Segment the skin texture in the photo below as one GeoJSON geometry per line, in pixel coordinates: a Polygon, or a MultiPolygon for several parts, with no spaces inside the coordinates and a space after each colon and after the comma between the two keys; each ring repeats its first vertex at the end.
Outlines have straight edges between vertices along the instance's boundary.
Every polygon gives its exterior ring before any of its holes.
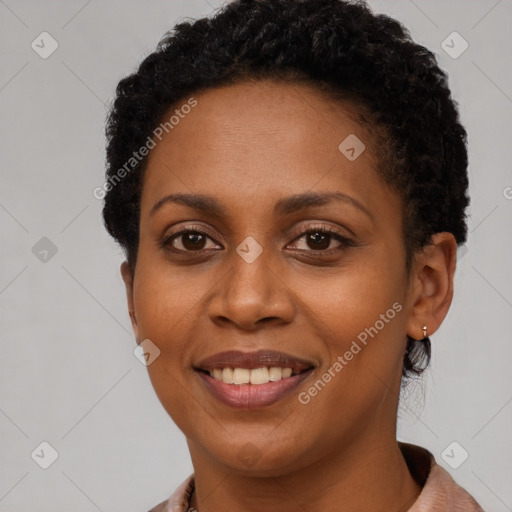
{"type": "Polygon", "coordinates": [[[233,510],[283,512],[300,510],[317,511],[371,511],[408,510],[422,488],[412,479],[396,442],[397,408],[406,335],[421,340],[424,323],[432,336],[443,320],[452,301],[456,243],[452,233],[437,233],[428,247],[415,255],[410,275],[406,274],[401,198],[378,176],[372,137],[356,120],[352,106],[334,103],[317,90],[305,85],[260,81],[207,90],[193,96],[199,103],[150,153],[141,202],[139,254],[134,276],[125,261],[121,269],[127,292],[128,306],[137,343],[148,338],[159,347],[161,354],[148,368],[150,379],[163,406],[187,438],[197,482],[191,506],[200,511],[233,510]],[[225,350],[251,351],[259,349],[274,349],[315,362],[315,370],[298,390],[272,406],[247,411],[230,408],[211,396],[192,367],[202,359],[225,350]],[[296,399],[327,371],[364,329],[374,325],[396,301],[403,307],[311,401],[304,405],[296,399]],[[298,193],[339,191],[362,203],[369,215],[347,201],[331,203],[280,216],[272,210],[278,200],[298,193]],[[178,204],[167,203],[151,216],[150,211],[162,197],[175,193],[212,195],[226,210],[220,218],[178,204]],[[333,237],[322,245],[303,234],[321,223],[354,242],[346,247],[333,237]],[[188,227],[207,233],[200,257],[181,235],[161,246],[168,236],[188,227]],[[337,147],[351,133],[365,143],[367,149],[354,161],[349,161],[337,147]],[[235,250],[250,235],[264,249],[257,259],[249,264],[235,250]],[[250,442],[260,458],[250,468],[239,456],[250,442]]]}

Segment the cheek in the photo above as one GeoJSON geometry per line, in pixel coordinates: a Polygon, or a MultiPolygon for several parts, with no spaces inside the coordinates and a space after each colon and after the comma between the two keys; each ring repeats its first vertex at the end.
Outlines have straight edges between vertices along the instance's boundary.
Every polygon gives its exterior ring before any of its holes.
{"type": "MultiPolygon", "coordinates": [[[[324,338],[331,366],[340,356],[344,357],[343,372],[352,383],[367,382],[373,371],[387,379],[393,379],[397,371],[401,371],[401,362],[406,321],[404,308],[405,294],[399,258],[397,264],[393,265],[391,257],[388,261],[382,259],[358,268],[353,267],[322,281],[321,291],[316,280],[317,292],[307,294],[307,303],[311,316],[311,321],[317,325],[316,329],[324,333],[324,338]]],[[[309,285],[303,288],[313,289],[309,285]]]]}
{"type": "Polygon", "coordinates": [[[175,330],[181,331],[187,321],[187,317],[197,313],[194,308],[201,300],[201,290],[199,280],[187,278],[190,273],[183,273],[178,270],[172,270],[155,262],[145,263],[141,260],[136,285],[134,291],[134,303],[137,316],[138,327],[141,335],[151,339],[159,340],[163,343],[168,343],[177,338],[175,330]]]}
{"type": "Polygon", "coordinates": [[[342,270],[338,274],[321,281],[321,288],[319,288],[320,281],[316,280],[313,284],[303,286],[308,298],[304,299],[317,317],[326,325],[330,326],[332,333],[356,336],[359,332],[372,325],[397,301],[402,303],[404,296],[404,289],[401,285],[401,277],[392,266],[384,267],[385,264],[342,270]]]}
{"type": "Polygon", "coordinates": [[[383,272],[381,263],[372,270],[341,273],[338,277],[323,281],[322,293],[309,294],[310,319],[318,333],[323,332],[323,341],[328,358],[316,377],[310,382],[298,399],[310,418],[315,418],[322,426],[325,438],[331,440],[339,435],[339,428],[347,428],[347,435],[355,435],[359,425],[363,424],[378,411],[392,411],[396,388],[401,375],[404,322],[403,290],[399,284],[401,277],[397,271],[389,267],[383,272]]]}
{"type": "Polygon", "coordinates": [[[199,312],[195,308],[200,298],[200,292],[189,282],[184,282],[163,269],[153,265],[143,265],[141,260],[138,284],[135,288],[134,297],[140,339],[150,339],[160,350],[159,356],[147,367],[149,378],[156,394],[163,407],[179,428],[187,432],[193,430],[193,419],[204,413],[205,406],[192,399],[189,390],[188,371],[193,371],[184,367],[187,360],[187,341],[198,319],[193,317],[199,312]]]}
{"type": "Polygon", "coordinates": [[[167,274],[154,266],[141,264],[138,282],[134,291],[134,299],[140,340],[149,339],[158,347],[159,355],[147,368],[153,386],[158,397],[169,414],[174,410],[180,409],[183,385],[184,387],[183,364],[186,353],[186,332],[190,327],[194,310],[195,299],[194,294],[180,292],[175,283],[167,274]]]}

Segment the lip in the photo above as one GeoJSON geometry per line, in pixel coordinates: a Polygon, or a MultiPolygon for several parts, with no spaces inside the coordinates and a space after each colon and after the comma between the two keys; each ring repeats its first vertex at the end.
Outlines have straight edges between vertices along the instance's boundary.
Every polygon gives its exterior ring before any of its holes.
{"type": "Polygon", "coordinates": [[[288,367],[292,369],[293,373],[298,373],[316,366],[314,362],[273,350],[262,350],[252,352],[245,352],[232,350],[215,354],[200,361],[193,369],[200,369],[208,371],[215,369],[221,369],[227,367],[235,367],[253,369],[264,367],[280,367],[284,368],[288,367]]]}
{"type": "Polygon", "coordinates": [[[219,353],[204,359],[193,368],[211,395],[224,404],[234,408],[249,410],[269,406],[281,400],[292,393],[301,383],[311,375],[317,365],[313,362],[273,350],[261,350],[254,352],[227,351],[219,353]],[[227,367],[235,367],[251,369],[273,366],[292,369],[294,375],[278,381],[271,381],[265,384],[227,384],[210,376],[208,372],[214,369],[221,369],[227,367]]]}
{"type": "Polygon", "coordinates": [[[258,385],[248,384],[227,384],[210,376],[209,374],[197,370],[197,373],[205,385],[207,390],[216,398],[223,403],[231,407],[246,410],[255,409],[272,405],[291,393],[313,372],[313,368],[293,376],[281,380],[258,385]]]}

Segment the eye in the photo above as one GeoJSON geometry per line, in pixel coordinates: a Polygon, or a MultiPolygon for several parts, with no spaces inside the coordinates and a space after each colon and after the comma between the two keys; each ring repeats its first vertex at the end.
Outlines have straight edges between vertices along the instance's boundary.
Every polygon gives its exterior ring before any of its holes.
{"type": "Polygon", "coordinates": [[[342,235],[329,226],[325,225],[311,228],[301,234],[296,240],[304,239],[304,247],[294,247],[300,250],[304,250],[307,252],[316,252],[329,254],[343,249],[350,246],[351,247],[355,245],[350,239],[343,235],[342,235]],[[327,250],[332,249],[331,244],[333,240],[338,242],[338,247],[335,247],[334,250],[327,250]]]}
{"type": "MultiPolygon", "coordinates": [[[[201,252],[210,248],[206,247],[208,239],[213,242],[213,239],[206,233],[198,229],[190,228],[182,230],[164,239],[161,246],[175,252],[201,252]]],[[[214,244],[214,248],[222,248],[218,245],[214,244]]]]}
{"type": "MultiPolygon", "coordinates": [[[[291,247],[301,251],[322,254],[330,254],[342,250],[347,247],[353,247],[355,244],[348,238],[327,225],[321,225],[302,232],[294,241],[304,239],[304,247],[291,247]],[[332,248],[331,245],[333,240],[338,242],[338,247],[332,248]]],[[[213,240],[213,237],[201,229],[192,226],[166,237],[165,237],[160,246],[176,253],[191,253],[195,252],[200,254],[206,251],[222,249],[222,247],[213,240]],[[212,242],[213,246],[208,247],[208,241],[212,242]]]]}

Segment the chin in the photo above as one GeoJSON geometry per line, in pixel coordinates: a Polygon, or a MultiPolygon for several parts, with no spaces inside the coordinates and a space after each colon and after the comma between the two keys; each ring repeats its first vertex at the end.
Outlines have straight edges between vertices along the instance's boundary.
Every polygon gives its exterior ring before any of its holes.
{"type": "Polygon", "coordinates": [[[287,474],[301,467],[300,461],[305,464],[305,454],[297,451],[297,446],[304,446],[304,441],[298,442],[294,441],[292,435],[284,439],[264,439],[265,434],[256,441],[254,436],[238,436],[235,441],[232,436],[224,442],[220,442],[214,446],[211,446],[211,436],[208,440],[210,447],[203,445],[203,449],[209,452],[210,456],[231,470],[247,476],[258,477],[275,477],[287,474]]]}

